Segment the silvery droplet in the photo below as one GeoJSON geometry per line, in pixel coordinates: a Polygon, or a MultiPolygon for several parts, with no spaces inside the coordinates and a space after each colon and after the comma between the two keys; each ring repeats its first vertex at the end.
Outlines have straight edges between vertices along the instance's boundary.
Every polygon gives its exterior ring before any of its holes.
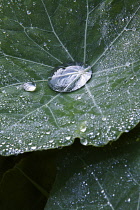
{"type": "Polygon", "coordinates": [[[23,86],[24,90],[27,91],[32,92],[36,90],[36,85],[32,82],[26,82],[28,83],[24,83],[23,86]]]}
{"type": "Polygon", "coordinates": [[[83,65],[75,64],[73,65],[68,65],[64,67],[61,67],[57,68],[53,75],[50,79],[49,81],[49,85],[54,91],[63,92],[71,92],[76,90],[84,86],[91,77],[92,75],[91,67],[86,65],[83,65]]]}

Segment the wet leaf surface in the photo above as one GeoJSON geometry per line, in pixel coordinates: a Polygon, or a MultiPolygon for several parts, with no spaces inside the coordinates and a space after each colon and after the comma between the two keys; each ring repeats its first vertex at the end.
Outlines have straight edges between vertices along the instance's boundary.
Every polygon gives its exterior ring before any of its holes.
{"type": "Polygon", "coordinates": [[[0,95],[1,119],[1,129],[0,152],[4,155],[14,154],[29,151],[44,149],[55,148],[72,144],[76,137],[80,138],[83,145],[90,145],[101,146],[106,144],[110,141],[115,140],[124,132],[128,131],[138,123],[140,117],[139,108],[139,80],[140,76],[139,69],[139,49],[138,45],[140,36],[139,29],[139,4],[138,0],[123,2],[118,0],[112,1],[64,1],[45,1],[41,0],[33,1],[17,1],[16,4],[12,1],[2,0],[1,12],[2,20],[2,27],[0,35],[1,43],[1,67],[0,71],[1,81],[0,95]],[[58,93],[50,89],[48,83],[48,79],[54,68],[69,62],[81,62],[91,66],[93,72],[92,77],[86,85],[72,93],[58,93]],[[18,87],[28,82],[34,82],[36,85],[36,92],[28,92],[18,87]]]}
{"type": "Polygon", "coordinates": [[[18,155],[13,155],[6,157],[0,155],[0,209],[6,210],[9,209],[33,209],[41,210],[46,209],[91,209],[113,209],[117,210],[124,209],[139,209],[140,203],[140,154],[140,125],[138,125],[128,133],[123,134],[118,140],[103,147],[84,146],[80,144],[79,139],[76,139],[73,145],[63,148],[44,151],[38,151],[26,153],[18,155]]]}
{"type": "MultiPolygon", "coordinates": [[[[67,209],[71,210],[76,209],[85,209],[89,210],[96,209],[114,210],[127,209],[139,209],[140,205],[140,154],[140,138],[136,138],[135,133],[133,132],[130,134],[126,134],[121,137],[118,142],[114,142],[112,145],[108,145],[103,148],[96,148],[91,146],[85,147],[81,145],[81,147],[77,141],[73,146],[64,148],[62,153],[58,156],[57,165],[58,171],[55,182],[45,209],[46,210],[63,209],[67,209]]],[[[137,135],[140,137],[139,127],[137,135]]]]}

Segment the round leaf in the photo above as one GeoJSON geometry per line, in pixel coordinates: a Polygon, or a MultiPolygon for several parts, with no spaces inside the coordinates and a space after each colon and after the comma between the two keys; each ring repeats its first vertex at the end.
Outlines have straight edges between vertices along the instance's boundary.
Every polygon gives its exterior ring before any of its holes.
{"type": "Polygon", "coordinates": [[[10,154],[21,153],[27,151],[54,148],[61,146],[66,146],[73,143],[74,138],[78,137],[84,145],[89,145],[101,146],[106,144],[110,141],[115,140],[124,132],[128,131],[138,123],[140,114],[139,111],[139,80],[140,76],[139,71],[139,49],[138,45],[140,36],[139,31],[139,0],[123,2],[118,0],[112,1],[102,0],[104,1],[63,1],[59,2],[54,0],[18,1],[16,3],[12,1],[2,0],[1,12],[2,20],[2,28],[0,36],[1,40],[1,83],[0,95],[1,109],[1,154],[10,154]],[[71,93],[58,93],[51,90],[48,84],[48,79],[54,68],[69,62],[85,63],[92,68],[93,71],[91,80],[83,87],[71,93]],[[20,87],[24,84],[33,81],[36,85],[36,91],[31,92],[26,91],[20,87]]]}

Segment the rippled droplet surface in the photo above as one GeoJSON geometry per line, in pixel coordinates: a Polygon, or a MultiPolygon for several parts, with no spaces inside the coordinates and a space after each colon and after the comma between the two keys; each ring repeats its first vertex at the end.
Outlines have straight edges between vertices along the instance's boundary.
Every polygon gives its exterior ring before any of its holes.
{"type": "Polygon", "coordinates": [[[35,83],[32,82],[28,82],[23,84],[23,89],[26,91],[32,92],[36,90],[36,86],[35,83]]]}
{"type": "Polygon", "coordinates": [[[69,65],[62,67],[57,68],[53,75],[50,79],[49,81],[49,85],[54,91],[61,92],[71,92],[76,90],[84,86],[91,77],[92,75],[91,67],[86,65],[81,65],[77,64],[73,65],[69,65]]]}

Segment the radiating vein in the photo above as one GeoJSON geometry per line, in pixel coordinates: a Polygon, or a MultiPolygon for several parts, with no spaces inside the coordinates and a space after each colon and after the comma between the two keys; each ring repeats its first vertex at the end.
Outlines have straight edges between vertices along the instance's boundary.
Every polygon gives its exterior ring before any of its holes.
{"type": "Polygon", "coordinates": [[[22,27],[25,34],[32,42],[42,50],[45,52],[51,57],[56,60],[60,63],[62,64],[62,62],[57,58],[47,51],[37,43],[28,35],[26,31],[26,27],[24,27],[22,23],[19,22],[17,17],[16,16],[15,11],[13,9],[12,7],[12,9],[13,11],[17,20],[12,20],[17,23],[22,27]]]}
{"type": "Polygon", "coordinates": [[[5,53],[2,54],[6,57],[8,57],[20,60],[24,62],[28,62],[39,65],[51,68],[55,68],[52,66],[41,63],[30,60],[18,57],[9,55],[5,53]]]}
{"type": "Polygon", "coordinates": [[[86,46],[87,42],[86,44],[87,40],[87,29],[89,14],[88,1],[89,0],[86,1],[87,5],[86,4],[87,8],[87,13],[86,20],[85,29],[84,42],[84,54],[83,63],[87,62],[86,61],[86,46]]]}
{"type": "Polygon", "coordinates": [[[23,82],[19,82],[21,83],[15,83],[1,87],[0,88],[1,89],[2,89],[14,86],[23,84],[23,82]]]}
{"type": "Polygon", "coordinates": [[[105,54],[111,47],[118,39],[123,33],[127,27],[134,17],[135,15],[138,11],[140,7],[140,5],[133,14],[130,19],[127,23],[123,29],[118,35],[109,45],[104,51],[96,60],[96,61],[91,64],[91,67],[93,67],[105,54]]]}
{"type": "Polygon", "coordinates": [[[54,56],[50,53],[47,51],[37,43],[27,34],[26,29],[22,24],[20,24],[23,28],[25,35],[36,45],[42,50],[46,53],[51,57],[56,60],[60,63],[62,64],[62,61],[54,56]]]}
{"type": "Polygon", "coordinates": [[[140,210],[140,191],[139,193],[138,201],[137,210],[140,210]]]}
{"type": "Polygon", "coordinates": [[[84,54],[83,63],[87,62],[86,61],[86,54],[87,40],[87,33],[88,23],[89,15],[102,3],[99,4],[94,8],[90,11],[89,10],[88,0],[86,0],[87,13],[86,18],[85,28],[84,39],[84,54]]]}
{"type": "Polygon", "coordinates": [[[62,47],[68,55],[73,62],[74,62],[74,59],[73,58],[66,47],[64,45],[57,34],[54,28],[50,17],[48,13],[48,9],[47,11],[46,5],[45,5],[43,0],[41,0],[41,1],[43,5],[48,18],[50,23],[50,25],[52,29],[52,31],[57,39],[61,45],[62,47]]]}
{"type": "Polygon", "coordinates": [[[95,177],[94,178],[99,186],[100,188],[104,193],[103,193],[105,197],[108,202],[108,204],[112,210],[115,210],[108,197],[106,193],[105,192],[105,191],[100,183],[98,178],[96,177],[94,173],[91,174],[95,177]]]}
{"type": "MultiPolygon", "coordinates": [[[[21,85],[24,84],[25,82],[14,83],[9,85],[3,86],[3,87],[0,87],[0,89],[8,88],[8,87],[13,87],[13,86],[21,85]]],[[[32,82],[39,83],[39,82],[48,82],[48,79],[45,80],[43,78],[42,80],[33,80],[32,82]]],[[[18,89],[18,86],[17,89],[18,89]]],[[[27,81],[26,81],[27,82],[27,81]]]]}
{"type": "Polygon", "coordinates": [[[135,179],[133,175],[130,171],[130,169],[128,173],[131,175],[132,178],[136,185],[137,184],[140,188],[140,185],[136,179],[135,179]]]}
{"type": "MultiPolygon", "coordinates": [[[[61,93],[58,94],[51,99],[45,104],[34,110],[25,115],[24,117],[19,120],[14,124],[10,126],[8,126],[10,127],[4,130],[8,131],[7,130],[12,128],[18,125],[18,123],[22,122],[22,121],[32,114],[37,112],[41,110],[39,109],[42,109],[44,107],[48,107],[49,104],[57,98],[60,94],[61,93]]],[[[52,112],[51,113],[52,115],[52,112]]]]}
{"type": "Polygon", "coordinates": [[[60,128],[58,124],[54,114],[51,108],[47,105],[46,106],[49,110],[55,122],[55,124],[56,124],[58,128],[60,128]]]}
{"type": "Polygon", "coordinates": [[[98,110],[102,117],[103,118],[104,117],[103,113],[101,109],[97,104],[95,100],[93,95],[91,94],[90,90],[86,84],[85,87],[87,91],[87,92],[92,100],[92,101],[94,105],[97,109],[98,110]]]}
{"type": "MultiPolygon", "coordinates": [[[[93,172],[92,173],[92,174],[95,180],[99,186],[99,187],[101,190],[102,192],[103,190],[103,193],[105,197],[105,198],[108,202],[107,203],[110,207],[112,210],[115,210],[108,197],[107,194],[106,194],[104,189],[100,183],[98,178],[97,178],[93,172]]],[[[87,168],[87,165],[84,159],[82,158],[78,155],[77,155],[79,158],[83,163],[87,168]]]]}
{"type": "MultiPolygon", "coordinates": [[[[140,190],[140,185],[136,179],[135,179],[133,175],[130,171],[129,169],[129,174],[130,174],[132,178],[136,185],[137,184],[139,187],[140,190]]],[[[137,210],[140,210],[140,191],[139,193],[138,202],[137,206],[137,210]]]]}

